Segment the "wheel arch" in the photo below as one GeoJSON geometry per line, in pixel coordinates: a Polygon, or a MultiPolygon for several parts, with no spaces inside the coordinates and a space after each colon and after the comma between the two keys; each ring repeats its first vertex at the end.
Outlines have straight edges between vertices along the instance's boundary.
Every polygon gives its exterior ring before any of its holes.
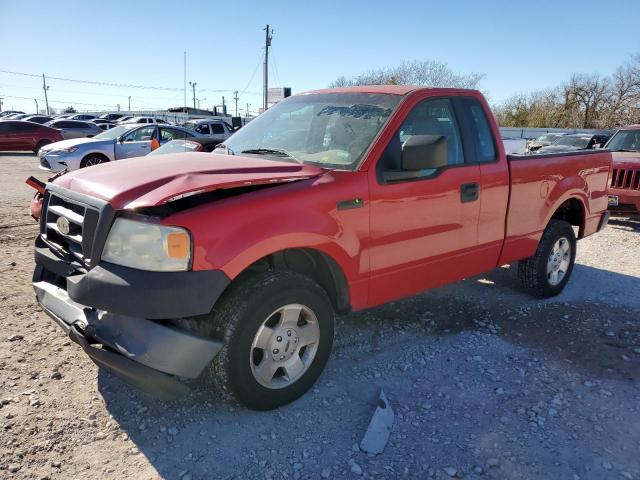
{"type": "Polygon", "coordinates": [[[577,238],[583,238],[584,234],[586,219],[586,209],[584,201],[580,198],[576,196],[572,196],[565,199],[557,206],[548,220],[547,225],[552,219],[563,220],[573,226],[577,226],[579,228],[579,232],[577,238]]]}
{"type": "Polygon", "coordinates": [[[101,152],[97,151],[92,151],[87,153],[81,158],[80,165],[82,169],[84,163],[88,157],[94,156],[98,156],[101,157],[107,162],[111,161],[111,159],[105,154],[101,152]]]}
{"type": "Polygon", "coordinates": [[[304,247],[295,247],[281,250],[265,255],[244,268],[232,281],[228,288],[241,281],[248,276],[271,270],[291,270],[306,276],[310,278],[323,288],[329,297],[336,312],[343,313],[351,310],[349,286],[346,275],[336,259],[327,253],[316,248],[304,247]]]}

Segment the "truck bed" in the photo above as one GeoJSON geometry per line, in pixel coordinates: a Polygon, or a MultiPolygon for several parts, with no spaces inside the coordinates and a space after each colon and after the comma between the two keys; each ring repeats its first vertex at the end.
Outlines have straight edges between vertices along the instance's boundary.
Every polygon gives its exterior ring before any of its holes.
{"type": "Polygon", "coordinates": [[[534,254],[543,231],[558,205],[562,204],[565,198],[576,197],[581,201],[583,208],[583,218],[579,238],[595,233],[602,214],[607,208],[607,187],[612,158],[610,152],[606,150],[587,151],[507,156],[511,185],[505,229],[505,241],[499,264],[508,263],[534,254]]]}

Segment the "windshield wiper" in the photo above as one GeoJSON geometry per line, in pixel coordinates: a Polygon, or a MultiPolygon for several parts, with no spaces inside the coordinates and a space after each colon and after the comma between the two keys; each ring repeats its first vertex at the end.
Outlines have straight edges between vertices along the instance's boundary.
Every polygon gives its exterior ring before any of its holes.
{"type": "Polygon", "coordinates": [[[285,150],[281,149],[273,148],[256,148],[254,149],[250,149],[244,150],[239,153],[244,154],[270,155],[275,156],[290,158],[300,163],[304,163],[295,157],[285,150]]]}

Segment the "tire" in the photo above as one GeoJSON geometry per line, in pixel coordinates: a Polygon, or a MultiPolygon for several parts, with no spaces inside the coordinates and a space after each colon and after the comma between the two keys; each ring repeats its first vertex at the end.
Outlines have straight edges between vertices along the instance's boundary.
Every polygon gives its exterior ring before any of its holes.
{"type": "Polygon", "coordinates": [[[40,149],[47,145],[48,145],[52,142],[48,140],[40,140],[36,145],[34,152],[37,155],[40,150],[40,149]]]}
{"type": "Polygon", "coordinates": [[[547,298],[555,296],[562,292],[569,280],[574,266],[577,244],[574,231],[570,224],[561,220],[551,220],[544,232],[537,248],[535,255],[519,262],[518,267],[518,275],[523,286],[532,294],[538,297],[547,298]]]}
{"type": "Polygon", "coordinates": [[[289,271],[272,271],[246,278],[226,293],[210,318],[212,334],[224,341],[224,346],[212,362],[207,373],[214,387],[223,394],[254,410],[269,410],[288,404],[303,395],[316,381],[324,369],[332,348],[334,333],[334,312],[328,296],[324,290],[308,277],[289,271]],[[281,323],[286,319],[290,322],[287,327],[281,323]],[[314,338],[316,343],[302,344],[314,338]]]}
{"type": "Polygon", "coordinates": [[[84,168],[108,162],[109,160],[104,156],[100,154],[89,154],[83,158],[80,164],[80,168],[84,168]]]}

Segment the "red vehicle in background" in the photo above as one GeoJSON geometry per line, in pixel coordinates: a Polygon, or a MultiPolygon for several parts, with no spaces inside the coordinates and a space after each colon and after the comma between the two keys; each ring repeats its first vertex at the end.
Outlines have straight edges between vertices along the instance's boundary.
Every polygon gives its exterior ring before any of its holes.
{"type": "Polygon", "coordinates": [[[7,120],[5,121],[0,121],[0,151],[22,151],[29,150],[36,153],[44,146],[64,139],[60,130],[42,125],[37,123],[25,121],[15,121],[7,120]]]}
{"type": "Polygon", "coordinates": [[[571,277],[578,240],[600,231],[608,223],[607,187],[612,154],[604,149],[532,155],[506,155],[495,119],[479,91],[398,86],[359,86],[311,92],[286,98],[249,123],[211,153],[177,153],[105,163],[65,174],[46,185],[35,252],[34,288],[40,306],[96,363],[144,389],[169,394],[181,394],[186,387],[179,379],[214,374],[219,394],[232,396],[252,409],[270,409],[289,403],[309,389],[323,371],[333,345],[334,313],[366,309],[513,263],[525,288],[540,298],[560,294],[571,277]]]}
{"type": "Polygon", "coordinates": [[[612,171],[608,192],[609,196],[609,209],[614,212],[624,214],[640,214],[640,125],[631,125],[618,130],[604,147],[611,151],[613,160],[612,171]]]}

